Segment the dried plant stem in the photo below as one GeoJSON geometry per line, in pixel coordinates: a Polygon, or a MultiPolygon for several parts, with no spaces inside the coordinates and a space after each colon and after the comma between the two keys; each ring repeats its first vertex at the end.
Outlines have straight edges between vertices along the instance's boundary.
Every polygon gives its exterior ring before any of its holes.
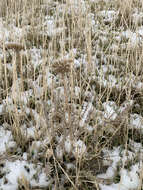
{"type": "Polygon", "coordinates": [[[67,173],[62,167],[60,163],[59,163],[57,159],[55,159],[58,165],[68,179],[69,181],[72,185],[74,189],[74,190],[78,190],[78,189],[74,183],[72,181],[67,173]]]}
{"type": "Polygon", "coordinates": [[[88,17],[87,15],[86,22],[86,28],[85,39],[86,45],[87,59],[87,72],[90,74],[92,70],[92,47],[91,32],[91,23],[89,22],[91,22],[89,18],[88,17]]]}

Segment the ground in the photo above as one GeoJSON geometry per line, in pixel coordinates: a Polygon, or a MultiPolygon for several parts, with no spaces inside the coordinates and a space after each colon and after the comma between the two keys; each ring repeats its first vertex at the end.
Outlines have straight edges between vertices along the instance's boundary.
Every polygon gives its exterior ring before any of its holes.
{"type": "Polygon", "coordinates": [[[63,190],[142,190],[143,168],[142,160],[143,156],[143,44],[143,1],[123,0],[33,0],[29,1],[18,0],[0,2],[0,190],[40,190],[44,189],[63,190]]]}

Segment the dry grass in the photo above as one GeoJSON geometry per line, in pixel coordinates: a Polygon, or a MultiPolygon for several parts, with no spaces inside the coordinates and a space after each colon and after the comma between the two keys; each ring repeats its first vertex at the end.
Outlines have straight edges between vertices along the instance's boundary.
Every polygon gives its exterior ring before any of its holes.
{"type": "MultiPolygon", "coordinates": [[[[142,143],[142,136],[135,135],[130,125],[130,115],[136,113],[143,116],[143,90],[137,86],[138,82],[143,82],[142,57],[142,45],[138,44],[133,47],[129,39],[125,37],[117,38],[118,34],[128,29],[135,30],[139,27],[139,23],[134,23],[133,19],[134,7],[138,8],[141,12],[143,5],[132,0],[112,2],[99,1],[99,3],[87,1],[84,4],[82,0],[74,6],[73,0],[67,1],[34,0],[28,1],[23,0],[13,1],[8,1],[0,2],[0,8],[2,23],[3,27],[8,28],[11,34],[7,37],[7,33],[3,34],[0,45],[2,58],[0,58],[0,104],[5,106],[3,112],[0,116],[0,125],[8,124],[8,128],[12,133],[13,138],[16,143],[16,149],[20,148],[20,155],[27,151],[28,157],[28,162],[37,163],[41,163],[48,179],[52,179],[51,183],[55,189],[95,189],[100,190],[99,183],[110,184],[116,181],[117,174],[111,179],[103,180],[97,178],[97,174],[104,173],[109,166],[104,164],[104,157],[103,150],[106,148],[110,150],[114,147],[121,146],[128,152],[129,139],[142,143]],[[105,117],[103,104],[109,101],[114,101],[118,108],[114,111],[119,115],[114,119],[105,117]],[[74,141],[81,140],[86,144],[86,153],[81,153],[75,149],[74,141]],[[112,21],[101,14],[102,10],[112,10],[113,6],[117,11],[117,15],[112,18],[112,21]],[[34,136],[30,137],[27,130],[33,126],[34,136]],[[54,18],[54,24],[50,21],[45,20],[45,16],[54,18]],[[71,144],[69,150],[66,150],[65,144],[68,140],[71,144]],[[112,85],[110,76],[115,77],[116,84],[112,85]],[[72,163],[75,167],[68,168],[66,163],[72,163]],[[38,148],[35,141],[39,141],[43,144],[38,148]],[[79,60],[79,66],[77,66],[75,60],[79,60]],[[118,110],[125,105],[126,109],[118,110]],[[108,71],[103,71],[105,65],[108,71]],[[92,132],[87,128],[92,126],[92,132]],[[52,27],[56,29],[51,32],[52,27]],[[20,28],[18,34],[15,32],[20,28]],[[9,26],[14,26],[10,30],[9,26]],[[94,19],[95,23],[91,23],[94,19]],[[46,23],[51,22],[51,25],[46,23]],[[132,104],[129,103],[133,100],[132,104]]],[[[24,175],[18,178],[19,189],[31,190],[38,187],[31,186],[24,175]]],[[[12,151],[9,156],[13,156],[16,152],[12,151]]],[[[139,176],[142,180],[142,169],[139,176]]],[[[46,189],[51,188],[50,185],[46,189]]]]}

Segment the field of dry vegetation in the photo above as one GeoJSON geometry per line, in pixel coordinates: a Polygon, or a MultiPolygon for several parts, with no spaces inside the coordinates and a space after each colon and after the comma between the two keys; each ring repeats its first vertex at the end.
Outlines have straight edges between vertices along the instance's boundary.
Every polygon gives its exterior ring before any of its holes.
{"type": "Polygon", "coordinates": [[[143,190],[143,185],[143,90],[143,2],[139,0],[4,0],[0,0],[0,7],[0,190],[99,190],[143,190]]]}

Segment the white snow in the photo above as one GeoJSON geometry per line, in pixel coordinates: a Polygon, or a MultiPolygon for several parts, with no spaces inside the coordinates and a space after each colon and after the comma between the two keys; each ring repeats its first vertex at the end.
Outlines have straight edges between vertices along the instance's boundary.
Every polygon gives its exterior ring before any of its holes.
{"type": "Polygon", "coordinates": [[[75,165],[71,163],[67,163],[66,166],[68,170],[73,169],[75,169],[75,165]]]}
{"type": "Polygon", "coordinates": [[[133,13],[132,18],[133,18],[133,22],[136,24],[140,24],[139,23],[141,24],[143,17],[143,13],[141,12],[135,11],[137,12],[133,13]]]}
{"type": "Polygon", "coordinates": [[[81,140],[77,140],[79,141],[75,141],[73,145],[74,148],[73,151],[72,151],[76,158],[77,157],[82,157],[84,153],[85,155],[86,151],[86,147],[85,143],[81,140]]]}
{"type": "Polygon", "coordinates": [[[113,151],[103,150],[105,154],[105,158],[107,156],[110,161],[111,159],[112,163],[110,167],[109,165],[109,167],[106,172],[107,173],[99,174],[97,177],[105,179],[109,179],[113,178],[116,172],[118,163],[119,163],[120,159],[120,154],[119,156],[120,152],[120,148],[114,148],[114,149],[113,151]]]}
{"type": "Polygon", "coordinates": [[[134,128],[139,129],[142,133],[143,131],[143,119],[141,115],[137,114],[131,114],[130,117],[130,126],[134,128]]]}
{"type": "Polygon", "coordinates": [[[44,172],[40,173],[39,178],[38,184],[37,181],[35,184],[33,180],[32,183],[32,184],[38,186],[42,188],[46,187],[51,183],[51,179],[50,181],[47,176],[44,172]]]}
{"type": "Polygon", "coordinates": [[[30,49],[31,63],[33,64],[34,68],[35,69],[42,64],[43,60],[42,59],[41,53],[41,49],[37,49],[36,47],[32,47],[34,48],[30,49]]]}
{"type": "Polygon", "coordinates": [[[42,145],[41,141],[33,141],[31,146],[30,147],[30,152],[32,157],[33,155],[33,158],[36,158],[40,149],[41,145],[42,145]]]}
{"type": "Polygon", "coordinates": [[[120,176],[121,176],[121,180],[119,184],[119,187],[124,190],[133,190],[138,188],[140,184],[139,174],[138,176],[137,172],[139,171],[139,166],[140,165],[136,164],[131,168],[131,171],[128,171],[124,169],[121,169],[120,176]]]}
{"type": "Polygon", "coordinates": [[[75,95],[78,99],[80,97],[81,89],[77,86],[75,86],[75,95]]]}
{"type": "Polygon", "coordinates": [[[83,105],[83,108],[81,114],[82,119],[80,121],[79,126],[82,127],[84,126],[88,118],[89,114],[93,111],[93,107],[92,102],[87,103],[86,101],[83,105]]]}
{"type": "Polygon", "coordinates": [[[129,46],[130,44],[130,47],[136,47],[136,45],[138,45],[142,40],[143,31],[141,27],[140,29],[135,32],[133,32],[130,30],[123,31],[121,34],[122,37],[124,37],[129,40],[128,43],[129,46]]]}
{"type": "Polygon", "coordinates": [[[2,104],[0,104],[0,115],[3,114],[4,109],[4,105],[2,104]]]}
{"type": "Polygon", "coordinates": [[[105,21],[112,22],[115,18],[117,14],[117,12],[113,10],[102,10],[104,11],[100,11],[99,14],[103,16],[105,21]]]}
{"type": "Polygon", "coordinates": [[[18,160],[14,162],[12,162],[6,161],[5,166],[3,169],[4,172],[6,172],[6,176],[5,176],[7,180],[7,184],[4,184],[4,177],[3,180],[1,182],[0,187],[7,190],[8,188],[9,190],[11,186],[11,190],[16,190],[18,187],[18,183],[17,181],[20,176],[24,175],[27,179],[29,181],[31,180],[33,176],[36,172],[36,169],[35,171],[32,164],[29,165],[26,161],[22,161],[18,160]],[[29,168],[29,173],[26,171],[25,166],[29,168]]]}
{"type": "Polygon", "coordinates": [[[3,126],[0,126],[0,153],[4,153],[8,147],[9,148],[15,147],[16,144],[13,140],[12,134],[11,131],[5,130],[4,131],[3,126]]]}
{"type": "MultiPolygon", "coordinates": [[[[96,80],[105,87],[120,87],[124,80],[126,84],[123,88],[127,89],[127,83],[138,90],[143,89],[143,84],[142,80],[133,74],[128,73],[130,77],[126,76],[117,78],[113,73],[120,70],[108,62],[108,58],[112,58],[116,62],[121,61],[126,61],[123,56],[110,55],[102,54],[102,48],[104,49],[104,44],[110,43],[107,31],[100,31],[98,27],[103,27],[98,20],[98,15],[101,19],[101,22],[107,22],[111,23],[115,21],[118,11],[110,9],[106,10],[99,10],[95,13],[89,13],[91,8],[88,3],[99,3],[100,7],[100,0],[70,0],[63,4],[56,1],[54,7],[56,10],[56,17],[47,15],[43,19],[42,28],[34,27],[40,35],[46,35],[56,40],[58,38],[61,48],[60,52],[67,41],[70,41],[70,37],[63,41],[64,37],[60,34],[68,30],[63,23],[63,13],[66,13],[67,19],[70,14],[72,19],[76,19],[75,26],[82,25],[81,29],[84,38],[89,30],[90,25],[94,36],[92,42],[96,41],[95,50],[95,55],[92,55],[94,67],[98,74],[94,75],[92,79],[96,80]],[[101,52],[101,60],[96,58],[97,52],[101,52]],[[98,46],[98,40],[101,40],[103,47],[98,46]],[[56,27],[58,23],[60,27],[56,27]]],[[[35,138],[35,132],[39,132],[41,127],[47,129],[47,121],[42,114],[28,107],[29,98],[41,98],[45,89],[52,90],[55,86],[53,93],[55,97],[59,96],[62,103],[65,96],[64,88],[60,80],[56,83],[56,78],[47,66],[44,77],[40,73],[35,80],[29,78],[27,82],[30,89],[23,92],[21,88],[21,79],[19,78],[13,82],[6,97],[2,101],[0,105],[0,117],[9,112],[13,113],[16,106],[13,102],[15,99],[17,104],[21,103],[26,114],[28,119],[28,128],[25,123],[20,126],[27,136],[27,138],[35,138]],[[32,113],[34,122],[28,118],[32,113]],[[42,86],[45,80],[45,87],[42,86]]],[[[130,151],[119,147],[115,147],[111,150],[107,149],[103,149],[104,156],[108,161],[103,163],[109,166],[106,172],[98,175],[97,178],[101,178],[105,180],[111,180],[111,184],[99,184],[102,190],[137,190],[141,184],[140,177],[140,173],[142,166],[143,148],[142,144],[129,139],[129,143],[130,151]],[[125,166],[129,161],[133,161],[131,166],[127,170],[125,166]],[[116,183],[114,179],[117,173],[120,177],[120,181],[116,183]]],[[[40,189],[46,187],[51,183],[53,179],[49,180],[44,171],[42,163],[32,164],[28,154],[35,160],[40,153],[41,148],[46,147],[50,144],[52,139],[51,134],[52,129],[48,129],[43,139],[33,141],[27,151],[22,154],[21,158],[5,160],[4,167],[0,167],[0,173],[5,174],[0,180],[0,190],[14,190],[18,189],[18,178],[24,176],[29,182],[31,186],[39,186],[40,189]]],[[[82,158],[87,152],[87,148],[84,140],[79,139],[78,132],[76,131],[72,140],[68,134],[65,139],[63,135],[55,137],[57,145],[54,150],[58,159],[62,160],[65,154],[72,154],[77,158],[82,158]]],[[[119,48],[134,48],[143,41],[143,26],[138,26],[135,31],[128,29],[122,32],[112,31],[114,35],[113,38],[118,44],[111,42],[109,49],[113,52],[118,52],[119,48]],[[121,44],[122,38],[127,42],[121,44]]],[[[6,23],[0,17],[0,42],[6,43],[10,41],[16,40],[20,41],[24,39],[24,33],[30,26],[23,28],[14,26],[14,21],[6,27],[6,23]]],[[[87,100],[83,101],[79,124],[80,130],[84,127],[91,135],[95,128],[87,122],[94,108],[93,100],[96,96],[86,89],[84,93],[87,100]]],[[[108,119],[115,120],[118,114],[123,112],[129,106],[134,104],[133,100],[127,100],[119,108],[114,101],[107,101],[103,103],[104,111],[100,111],[101,115],[97,119],[102,127],[103,119],[108,119]]],[[[7,148],[11,148],[16,147],[16,142],[14,142],[11,131],[9,130],[10,124],[4,123],[0,128],[0,156],[6,153],[7,148]]],[[[30,62],[27,66],[27,69],[34,68],[34,72],[42,68],[44,60],[43,53],[43,49],[32,46],[31,50],[27,50],[23,53],[30,58],[30,62]]],[[[86,75],[87,61],[87,56],[85,52],[81,52],[75,48],[63,53],[65,58],[73,58],[73,66],[75,70],[85,69],[86,75]]],[[[143,133],[143,117],[138,114],[130,114],[129,125],[130,129],[139,129],[140,133],[143,133]]],[[[132,18],[134,23],[142,23],[143,13],[135,9],[132,18]]],[[[76,99],[80,98],[81,89],[78,85],[78,81],[75,80],[76,85],[73,91],[76,99]]],[[[11,63],[7,63],[5,67],[8,75],[12,74],[13,68],[11,63]]],[[[54,58],[49,54],[52,49],[51,41],[47,51],[47,56],[51,64],[54,58]]],[[[68,170],[77,168],[73,163],[65,163],[68,170]]],[[[68,113],[64,114],[65,122],[68,123],[69,117],[68,113]]],[[[51,107],[53,103],[52,100],[48,100],[48,106],[51,107]]],[[[22,109],[18,108],[18,114],[23,114],[22,109]]],[[[0,55],[2,61],[4,57],[2,49],[0,55]]],[[[104,0],[102,3],[111,3],[110,0],[104,0]]],[[[45,5],[48,2],[49,6],[53,1],[45,1],[45,5]]],[[[69,45],[74,46],[74,44],[69,45]]]]}
{"type": "Polygon", "coordinates": [[[106,119],[110,119],[114,120],[117,116],[116,109],[117,111],[117,105],[114,103],[116,102],[110,101],[103,103],[103,106],[105,111],[104,112],[104,116],[106,119]]]}
{"type": "Polygon", "coordinates": [[[70,137],[69,135],[66,139],[65,144],[65,151],[68,153],[70,153],[72,149],[72,143],[70,139],[70,137]]]}
{"type": "Polygon", "coordinates": [[[16,190],[18,187],[18,178],[21,179],[23,175],[29,183],[33,186],[34,185],[41,187],[43,187],[48,186],[50,182],[47,177],[45,173],[43,172],[44,171],[40,172],[40,167],[33,164],[29,164],[27,161],[23,161],[17,160],[13,162],[6,161],[5,164],[5,166],[2,171],[6,173],[5,178],[7,179],[7,183],[3,182],[5,181],[4,178],[1,180],[0,181],[0,187],[5,190],[16,190]],[[39,171],[39,179],[37,182],[34,178],[34,176],[37,172],[37,168],[39,171]]]}
{"type": "Polygon", "coordinates": [[[26,128],[27,137],[29,138],[32,137],[34,138],[35,136],[35,128],[36,127],[32,126],[28,128],[26,128]]]}
{"type": "MultiPolygon", "coordinates": [[[[120,182],[116,184],[112,183],[112,181],[110,185],[106,185],[100,184],[100,186],[101,190],[134,190],[138,188],[141,182],[140,180],[139,173],[141,167],[142,166],[138,163],[132,166],[130,170],[129,170],[122,168],[121,169],[119,172],[120,176],[120,182]]],[[[121,150],[120,149],[116,149],[111,153],[110,154],[110,159],[114,160],[113,161],[112,166],[111,166],[107,169],[106,174],[101,174],[97,176],[98,178],[107,180],[109,179],[113,179],[115,177],[117,169],[118,162],[122,159],[121,158],[119,155],[121,150]]],[[[130,151],[131,155],[127,158],[123,160],[131,159],[132,155],[132,154],[130,151]]],[[[105,151],[107,155],[107,153],[109,151],[105,151]]]]}
{"type": "Polygon", "coordinates": [[[62,159],[63,157],[64,150],[63,149],[61,145],[57,145],[56,148],[56,155],[58,159],[62,159]]]}

